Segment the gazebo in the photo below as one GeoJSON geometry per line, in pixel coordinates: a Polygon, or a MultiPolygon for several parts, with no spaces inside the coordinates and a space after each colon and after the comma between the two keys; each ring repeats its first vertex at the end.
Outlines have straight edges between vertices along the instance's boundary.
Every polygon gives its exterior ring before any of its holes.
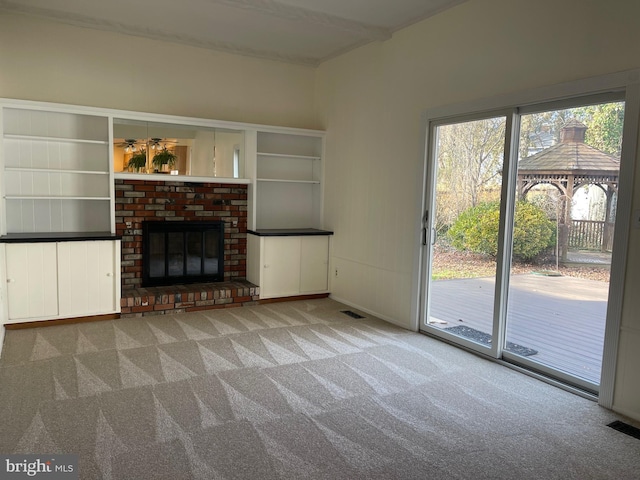
{"type": "Polygon", "coordinates": [[[569,120],[561,130],[559,143],[519,161],[517,182],[519,198],[525,199],[530,190],[537,185],[544,184],[552,185],[559,190],[561,199],[558,216],[558,227],[560,258],[566,260],[568,251],[570,230],[572,226],[571,209],[574,192],[585,185],[596,185],[604,191],[606,198],[605,216],[600,241],[600,248],[604,251],[611,249],[613,235],[612,206],[614,196],[618,190],[620,160],[584,143],[587,126],[576,120],[569,120]]]}

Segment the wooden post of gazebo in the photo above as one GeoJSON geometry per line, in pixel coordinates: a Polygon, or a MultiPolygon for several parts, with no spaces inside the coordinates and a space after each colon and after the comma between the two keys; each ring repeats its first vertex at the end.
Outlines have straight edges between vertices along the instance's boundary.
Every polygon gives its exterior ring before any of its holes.
{"type": "Polygon", "coordinates": [[[612,207],[613,201],[613,197],[616,192],[609,185],[609,188],[605,189],[606,200],[605,221],[604,219],[603,236],[601,250],[603,252],[610,251],[612,250],[613,242],[614,224],[611,220],[612,207]]]}
{"type": "Polygon", "coordinates": [[[571,221],[570,208],[567,196],[563,194],[558,199],[559,204],[558,227],[558,253],[560,261],[566,261],[568,252],[569,238],[569,225],[571,221]]]}

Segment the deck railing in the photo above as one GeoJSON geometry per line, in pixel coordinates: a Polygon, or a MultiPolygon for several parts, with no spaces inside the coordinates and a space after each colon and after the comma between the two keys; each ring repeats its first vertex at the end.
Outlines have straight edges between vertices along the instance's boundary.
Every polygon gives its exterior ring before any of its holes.
{"type": "Polygon", "coordinates": [[[613,225],[611,222],[606,229],[604,221],[578,220],[572,220],[569,235],[569,248],[576,249],[584,249],[593,250],[610,251],[612,247],[613,229],[613,225]]]}

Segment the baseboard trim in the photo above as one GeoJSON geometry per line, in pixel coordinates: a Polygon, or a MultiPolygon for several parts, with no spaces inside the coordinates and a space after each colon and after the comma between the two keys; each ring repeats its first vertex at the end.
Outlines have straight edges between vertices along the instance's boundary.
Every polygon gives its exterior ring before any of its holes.
{"type": "Polygon", "coordinates": [[[18,323],[5,324],[4,327],[8,330],[17,330],[21,329],[41,327],[45,326],[64,325],[79,323],[84,323],[98,321],[118,319],[120,318],[120,313],[113,313],[115,314],[110,314],[79,317],[33,321],[18,323]]]}
{"type": "Polygon", "coordinates": [[[4,344],[5,335],[6,329],[4,325],[0,325],[0,359],[1,357],[4,344]]]}
{"type": "Polygon", "coordinates": [[[366,313],[372,316],[390,323],[404,329],[411,331],[417,331],[406,326],[398,322],[397,319],[387,316],[363,307],[353,302],[348,301],[340,297],[330,294],[331,299],[366,313]]]}
{"type": "Polygon", "coordinates": [[[635,426],[640,426],[640,414],[637,410],[633,410],[628,408],[618,406],[614,403],[613,407],[611,409],[612,411],[625,417],[631,421],[626,423],[631,423],[635,426]]]}
{"type": "Polygon", "coordinates": [[[302,295],[282,297],[263,299],[258,300],[257,303],[260,304],[279,303],[284,302],[304,300],[309,300],[327,298],[329,295],[329,293],[322,293],[320,294],[316,294],[302,295]]]}

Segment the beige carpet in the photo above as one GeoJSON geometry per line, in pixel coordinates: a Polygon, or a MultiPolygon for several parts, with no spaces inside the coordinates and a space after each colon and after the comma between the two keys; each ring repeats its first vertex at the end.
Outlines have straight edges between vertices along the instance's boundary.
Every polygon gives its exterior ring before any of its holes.
{"type": "Polygon", "coordinates": [[[327,298],[170,316],[137,318],[7,332],[0,368],[0,453],[75,453],[80,455],[80,478],[132,479],[633,479],[640,473],[640,441],[605,426],[619,417],[584,399],[555,388],[422,335],[409,332],[373,318],[353,319],[339,312],[348,308],[327,298]]]}

